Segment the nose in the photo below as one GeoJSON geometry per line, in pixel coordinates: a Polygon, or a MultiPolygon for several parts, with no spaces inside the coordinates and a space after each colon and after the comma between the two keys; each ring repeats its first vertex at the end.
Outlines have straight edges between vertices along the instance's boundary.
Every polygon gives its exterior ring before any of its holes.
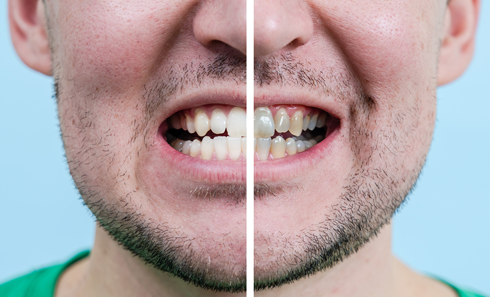
{"type": "Polygon", "coordinates": [[[193,31],[196,39],[202,44],[207,47],[211,46],[215,43],[223,43],[239,51],[245,55],[246,53],[246,0],[216,0],[212,1],[203,1],[202,6],[198,10],[193,22],[193,31]]]}
{"type": "Polygon", "coordinates": [[[284,48],[289,45],[296,47],[306,44],[311,38],[313,34],[313,21],[304,3],[300,0],[255,0],[254,15],[254,50],[255,58],[266,56],[284,48]]]}

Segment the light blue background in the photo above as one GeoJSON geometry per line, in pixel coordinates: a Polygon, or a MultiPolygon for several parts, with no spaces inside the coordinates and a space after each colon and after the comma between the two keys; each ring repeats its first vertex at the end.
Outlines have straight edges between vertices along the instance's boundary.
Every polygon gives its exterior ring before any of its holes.
{"type": "MultiPolygon", "coordinates": [[[[415,190],[408,202],[394,220],[394,252],[406,263],[418,271],[435,275],[458,284],[490,295],[490,196],[487,190],[490,183],[490,89],[490,5],[483,3],[476,53],[473,62],[466,73],[456,82],[439,90],[439,109],[434,141],[425,167],[415,190]]],[[[59,133],[51,78],[34,72],[24,66],[14,52],[8,32],[6,4],[3,0],[0,7],[0,138],[0,282],[37,268],[64,260],[81,250],[89,248],[93,242],[94,230],[94,220],[88,210],[83,206],[69,174],[64,157],[59,133]]]]}

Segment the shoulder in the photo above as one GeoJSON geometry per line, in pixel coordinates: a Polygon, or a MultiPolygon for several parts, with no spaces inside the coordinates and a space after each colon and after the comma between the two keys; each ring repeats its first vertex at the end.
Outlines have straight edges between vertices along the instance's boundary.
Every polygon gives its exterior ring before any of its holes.
{"type": "Polygon", "coordinates": [[[453,289],[457,293],[459,297],[484,297],[486,296],[482,295],[462,289],[446,281],[442,280],[438,280],[444,283],[453,289]]]}
{"type": "Polygon", "coordinates": [[[85,250],[85,252],[80,253],[65,263],[44,268],[14,279],[0,285],[0,296],[5,297],[53,297],[57,281],[62,272],[68,267],[79,260],[88,256],[89,252],[85,250]]]}

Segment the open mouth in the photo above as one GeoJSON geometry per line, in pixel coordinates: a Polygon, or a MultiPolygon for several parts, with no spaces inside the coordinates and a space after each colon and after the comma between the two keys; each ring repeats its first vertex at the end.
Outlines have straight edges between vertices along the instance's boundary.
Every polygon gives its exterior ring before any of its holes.
{"type": "MultiPolygon", "coordinates": [[[[168,128],[164,133],[165,139],[174,149],[189,156],[206,160],[223,160],[244,161],[246,157],[246,113],[244,108],[225,105],[205,105],[198,107],[179,111],[167,119],[168,128]]],[[[322,110],[302,105],[275,105],[267,107],[257,107],[254,112],[254,137],[255,159],[262,161],[278,159],[299,154],[311,148],[324,140],[339,126],[339,120],[322,110]]]]}

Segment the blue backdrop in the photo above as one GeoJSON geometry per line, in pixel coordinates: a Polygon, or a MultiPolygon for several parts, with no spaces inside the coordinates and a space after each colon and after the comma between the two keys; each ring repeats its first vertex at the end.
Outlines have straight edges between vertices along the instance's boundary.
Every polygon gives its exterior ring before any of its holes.
{"type": "MultiPolygon", "coordinates": [[[[487,190],[487,184],[490,180],[490,124],[489,120],[490,98],[490,5],[483,3],[475,57],[467,72],[458,81],[439,89],[439,104],[438,117],[434,139],[427,163],[415,190],[408,202],[395,217],[393,248],[395,254],[411,267],[421,272],[431,274],[490,295],[490,233],[488,229],[490,225],[490,195],[487,190]]],[[[2,0],[0,7],[0,88],[2,92],[0,103],[0,222],[0,283],[25,272],[66,259],[81,250],[90,248],[94,234],[94,220],[88,210],[83,206],[69,174],[64,157],[59,133],[51,78],[34,72],[23,65],[13,50],[8,32],[6,1],[2,0]]]]}

